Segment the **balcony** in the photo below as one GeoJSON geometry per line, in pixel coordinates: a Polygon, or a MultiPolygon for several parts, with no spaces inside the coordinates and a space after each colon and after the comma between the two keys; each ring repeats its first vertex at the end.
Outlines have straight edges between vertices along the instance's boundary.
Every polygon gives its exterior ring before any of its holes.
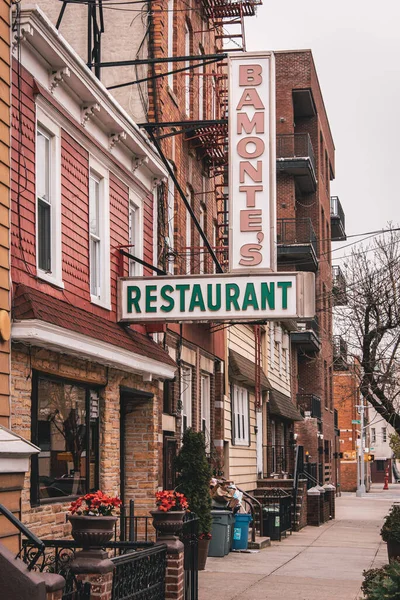
{"type": "Polygon", "coordinates": [[[332,289],[333,303],[334,306],[340,306],[347,305],[347,301],[346,280],[341,269],[339,265],[334,265],[336,266],[332,266],[332,275],[333,285],[332,289]]]}
{"type": "Polygon", "coordinates": [[[281,134],[277,135],[277,172],[286,173],[295,177],[296,183],[301,193],[308,194],[315,192],[317,187],[315,158],[310,136],[307,132],[297,134],[281,134]]]}
{"type": "Polygon", "coordinates": [[[309,416],[317,419],[320,421],[322,420],[321,407],[321,399],[314,394],[297,394],[297,403],[301,413],[305,416],[309,416]]]}
{"type": "Polygon", "coordinates": [[[339,371],[348,370],[348,351],[347,342],[339,335],[333,335],[333,362],[334,370],[339,371]]]}
{"type": "Polygon", "coordinates": [[[331,241],[344,241],[347,239],[345,231],[345,217],[344,212],[339,199],[337,196],[332,196],[330,203],[331,229],[331,241]]]}
{"type": "Polygon", "coordinates": [[[293,265],[299,270],[316,272],[318,268],[317,248],[318,248],[316,235],[310,218],[301,218],[297,219],[277,219],[277,254],[279,266],[293,265]]]}
{"type": "Polygon", "coordinates": [[[306,321],[298,321],[298,330],[290,333],[290,335],[292,344],[296,345],[301,353],[305,355],[312,355],[319,352],[321,348],[321,342],[319,336],[319,327],[318,320],[316,317],[312,320],[306,321]]]}

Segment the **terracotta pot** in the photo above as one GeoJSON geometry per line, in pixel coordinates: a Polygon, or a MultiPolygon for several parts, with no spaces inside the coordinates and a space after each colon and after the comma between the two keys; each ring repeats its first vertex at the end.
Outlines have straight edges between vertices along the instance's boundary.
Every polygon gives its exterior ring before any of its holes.
{"type": "Polygon", "coordinates": [[[198,542],[198,571],[203,570],[205,569],[208,553],[210,543],[210,539],[199,539],[198,542]]]}
{"type": "Polygon", "coordinates": [[[399,560],[400,558],[400,542],[392,540],[388,540],[387,545],[388,556],[389,562],[393,559],[395,559],[399,560]]]}
{"type": "Polygon", "coordinates": [[[183,518],[185,514],[185,511],[169,511],[167,512],[156,510],[154,511],[149,511],[153,518],[153,525],[157,532],[158,536],[166,538],[179,535],[183,527],[183,518]]]}
{"type": "Polygon", "coordinates": [[[71,523],[72,528],[71,535],[77,543],[81,544],[83,549],[97,548],[103,546],[112,539],[114,532],[114,526],[117,520],[117,516],[98,516],[76,515],[69,515],[68,519],[71,523]]]}

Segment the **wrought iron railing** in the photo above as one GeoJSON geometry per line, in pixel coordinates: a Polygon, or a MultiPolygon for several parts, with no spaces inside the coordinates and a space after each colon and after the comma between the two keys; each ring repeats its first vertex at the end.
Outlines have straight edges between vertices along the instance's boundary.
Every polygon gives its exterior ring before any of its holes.
{"type": "Polygon", "coordinates": [[[280,474],[287,473],[289,469],[290,459],[290,447],[286,445],[268,444],[266,445],[267,457],[267,466],[269,475],[278,473],[280,474]]]}
{"type": "Polygon", "coordinates": [[[313,418],[321,419],[322,415],[321,410],[321,399],[314,394],[297,394],[297,403],[303,415],[307,412],[312,413],[309,415],[313,418]]]}
{"type": "Polygon", "coordinates": [[[119,522],[115,527],[115,540],[126,541],[140,542],[155,541],[155,530],[152,524],[152,517],[149,515],[135,515],[135,505],[134,500],[130,500],[129,503],[121,508],[119,522]]]}
{"type": "Polygon", "coordinates": [[[165,600],[165,583],[167,546],[163,544],[154,546],[141,551],[131,552],[111,559],[115,566],[113,577],[112,600],[165,600]]]}
{"type": "Polygon", "coordinates": [[[311,245],[317,257],[318,247],[317,237],[310,218],[293,218],[277,219],[277,245],[311,245]]]}
{"type": "Polygon", "coordinates": [[[339,218],[343,226],[344,231],[345,229],[345,215],[342,206],[340,202],[339,197],[335,196],[332,196],[330,200],[330,211],[331,217],[334,217],[339,218]]]}
{"type": "Polygon", "coordinates": [[[198,517],[193,513],[188,513],[185,515],[183,527],[180,537],[181,540],[184,545],[184,593],[185,600],[198,600],[198,540],[199,530],[198,532],[199,521],[198,517]]]}
{"type": "Polygon", "coordinates": [[[312,165],[314,172],[316,171],[315,157],[310,136],[308,133],[297,133],[295,134],[281,134],[277,135],[276,153],[277,159],[303,159],[308,158],[312,165]]]}

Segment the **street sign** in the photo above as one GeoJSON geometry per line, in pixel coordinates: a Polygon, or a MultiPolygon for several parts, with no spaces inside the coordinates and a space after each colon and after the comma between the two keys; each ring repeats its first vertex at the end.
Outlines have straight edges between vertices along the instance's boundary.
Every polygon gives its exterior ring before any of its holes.
{"type": "Polygon", "coordinates": [[[352,424],[361,424],[361,421],[356,419],[357,420],[352,420],[352,424]]]}
{"type": "Polygon", "coordinates": [[[315,311],[315,283],[314,274],[306,272],[287,273],[245,275],[237,274],[200,275],[169,277],[132,277],[119,279],[118,320],[126,322],[191,322],[195,321],[214,322],[228,322],[264,320],[301,319],[313,318],[315,311]]]}

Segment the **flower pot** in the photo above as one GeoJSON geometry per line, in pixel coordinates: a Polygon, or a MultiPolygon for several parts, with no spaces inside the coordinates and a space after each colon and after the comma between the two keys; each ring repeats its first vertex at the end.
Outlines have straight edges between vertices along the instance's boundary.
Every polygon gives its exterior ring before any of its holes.
{"type": "Polygon", "coordinates": [[[72,529],[71,534],[75,541],[80,544],[84,550],[103,546],[112,539],[114,532],[114,526],[117,520],[117,516],[99,516],[77,515],[69,515],[68,519],[71,523],[72,529]]]}
{"type": "Polygon", "coordinates": [[[185,514],[185,511],[167,511],[167,512],[156,510],[154,511],[149,511],[153,518],[153,525],[157,532],[157,537],[170,538],[176,536],[180,533],[183,527],[183,518],[185,514]]]}
{"type": "Polygon", "coordinates": [[[198,571],[203,570],[205,569],[208,553],[210,543],[210,539],[204,538],[198,540],[198,571]]]}
{"type": "Polygon", "coordinates": [[[394,559],[400,560],[400,542],[398,541],[392,540],[388,540],[387,542],[387,546],[388,556],[389,562],[394,559]]]}

